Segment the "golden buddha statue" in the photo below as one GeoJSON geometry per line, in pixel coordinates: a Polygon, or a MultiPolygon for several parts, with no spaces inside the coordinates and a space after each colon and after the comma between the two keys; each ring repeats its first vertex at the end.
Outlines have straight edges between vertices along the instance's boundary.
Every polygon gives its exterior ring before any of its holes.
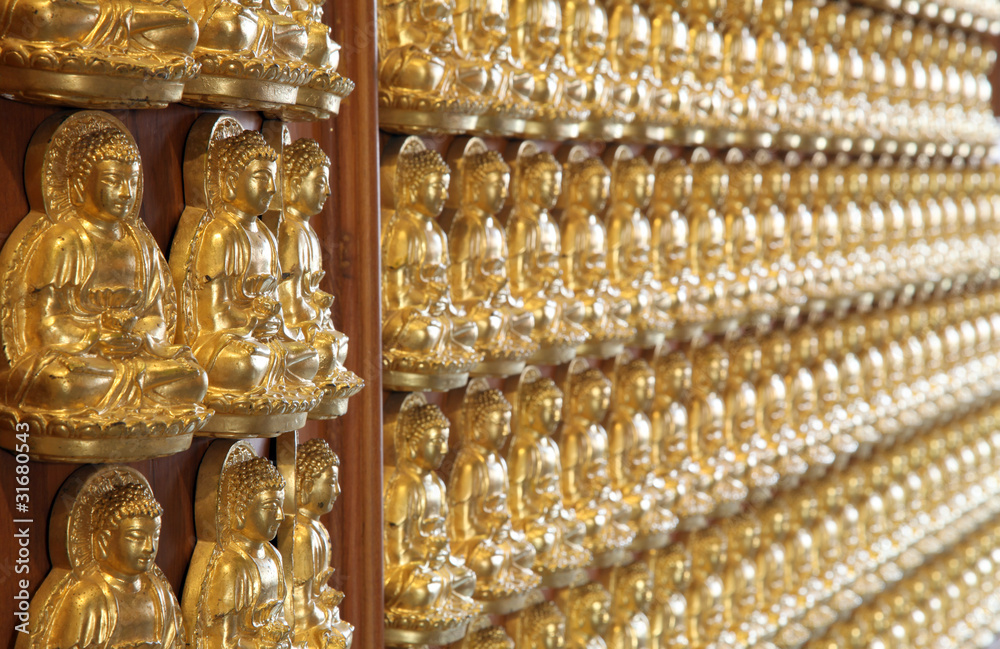
{"type": "Polygon", "coordinates": [[[758,391],[761,426],[769,451],[777,456],[775,467],[781,477],[781,482],[787,486],[793,486],[808,469],[803,453],[802,443],[791,421],[791,407],[786,379],[790,371],[791,344],[787,336],[775,330],[762,340],[762,371],[758,391]]]}
{"type": "MultiPolygon", "coordinates": [[[[473,629],[461,640],[453,645],[457,649],[515,649],[514,641],[501,626],[482,626],[481,628],[473,629]]],[[[487,620],[479,619],[475,624],[488,624],[487,620]]]]}
{"type": "Polygon", "coordinates": [[[763,187],[763,174],[753,159],[745,159],[739,149],[732,149],[727,153],[725,162],[729,169],[729,188],[723,210],[726,226],[726,258],[736,275],[733,290],[733,297],[742,302],[758,328],[767,325],[777,310],[778,303],[776,294],[760,289],[768,279],[768,270],[764,263],[761,245],[761,229],[758,217],[758,197],[763,187]]]}
{"type": "Polygon", "coordinates": [[[416,393],[405,398],[396,420],[394,433],[395,466],[388,470],[384,492],[385,604],[386,643],[391,644],[435,643],[442,644],[463,638],[471,617],[480,612],[481,606],[471,599],[476,581],[475,574],[451,551],[446,523],[449,514],[445,484],[436,473],[447,453],[450,423],[437,406],[428,404],[422,394],[416,393]]]}
{"type": "Polygon", "coordinates": [[[312,381],[323,391],[322,401],[308,414],[311,419],[325,419],[344,415],[349,399],[364,387],[364,381],[344,367],[349,339],[334,327],[330,310],[335,297],[318,287],[325,275],[321,240],[309,221],[320,213],[329,195],[330,159],[314,140],[300,139],[284,147],[285,127],[270,122],[266,128],[280,159],[281,198],[273,200],[271,212],[263,218],[277,239],[278,257],[282,273],[278,291],[286,326],[312,345],[318,356],[319,368],[312,381]],[[277,219],[270,218],[274,212],[277,219]]]}
{"type": "Polygon", "coordinates": [[[706,518],[716,507],[711,494],[715,478],[711,468],[700,454],[695,433],[691,427],[689,407],[692,384],[692,367],[690,358],[681,348],[667,353],[660,347],[654,360],[656,394],[651,413],[654,466],[656,474],[663,482],[667,498],[673,500],[672,507],[680,519],[680,528],[687,529],[707,526],[706,518]]]}
{"type": "Polygon", "coordinates": [[[688,632],[688,642],[691,649],[712,647],[714,643],[732,646],[734,638],[732,630],[726,627],[724,574],[727,560],[726,537],[717,527],[712,527],[694,532],[689,540],[692,560],[691,582],[687,596],[690,624],[688,632]]]}
{"type": "Polygon", "coordinates": [[[553,601],[544,601],[523,610],[517,618],[517,633],[514,634],[515,646],[524,649],[560,649],[564,646],[566,633],[566,617],[553,601]]]}
{"type": "Polygon", "coordinates": [[[534,85],[530,96],[534,116],[524,121],[522,131],[524,136],[558,140],[575,138],[579,132],[579,122],[587,118],[589,111],[583,104],[583,88],[579,79],[575,78],[565,59],[566,51],[560,51],[560,38],[564,28],[562,9],[558,0],[510,0],[510,14],[509,27],[511,52],[514,59],[519,61],[533,78],[534,85]]]}
{"type": "Polygon", "coordinates": [[[244,645],[272,649],[292,649],[293,638],[285,613],[287,586],[281,556],[272,542],[284,517],[285,481],[269,459],[257,456],[248,442],[220,441],[212,443],[205,455],[198,473],[195,514],[197,523],[198,541],[192,556],[190,578],[186,580],[182,601],[182,609],[189,646],[210,649],[244,645]]]}
{"type": "Polygon", "coordinates": [[[451,170],[438,153],[427,149],[418,138],[410,137],[403,142],[397,155],[383,159],[383,189],[387,184],[395,191],[394,204],[382,235],[382,297],[383,383],[387,389],[410,390],[424,388],[444,390],[465,385],[469,372],[484,356],[473,348],[479,335],[475,324],[459,316],[452,303],[447,280],[450,265],[448,240],[437,220],[447,200],[451,170]]]}
{"type": "Polygon", "coordinates": [[[631,311],[629,303],[622,297],[618,288],[610,283],[606,259],[608,254],[607,231],[601,217],[607,203],[610,179],[609,170],[599,159],[588,155],[582,147],[574,147],[568,156],[565,199],[566,203],[561,220],[562,244],[561,267],[566,285],[584,305],[583,325],[589,334],[589,340],[578,348],[578,354],[603,358],[612,357],[623,350],[625,342],[634,338],[637,332],[629,323],[631,311]]]}
{"type": "Polygon", "coordinates": [[[0,257],[5,282],[2,295],[4,359],[0,380],[5,395],[0,411],[0,445],[13,450],[16,444],[15,432],[31,434],[30,456],[47,461],[134,461],[176,453],[190,447],[192,433],[202,426],[211,413],[202,406],[206,388],[205,373],[185,345],[174,345],[177,303],[166,261],[140,215],[143,178],[138,147],[122,123],[106,113],[87,111],[53,117],[39,127],[30,144],[27,166],[30,211],[8,239],[0,257]]]}
{"type": "Polygon", "coordinates": [[[449,281],[453,303],[463,310],[465,317],[476,325],[477,333],[476,348],[485,358],[470,371],[474,375],[507,376],[523,371],[526,358],[536,352],[539,346],[530,339],[535,320],[532,312],[512,305],[507,276],[508,254],[504,232],[495,218],[506,199],[511,171],[498,152],[488,150],[482,140],[473,137],[464,147],[464,153],[457,165],[462,195],[459,209],[453,216],[448,236],[450,258],[449,281]]]}
{"type": "Polygon", "coordinates": [[[695,351],[693,366],[699,369],[694,373],[690,417],[690,424],[693,436],[692,451],[693,459],[706,465],[712,473],[712,497],[715,503],[714,517],[728,517],[735,514],[749,494],[747,485],[743,481],[747,463],[738,461],[731,442],[725,436],[730,430],[727,420],[726,402],[724,396],[729,370],[729,358],[720,344],[714,343],[695,351]]]}
{"type": "Polygon", "coordinates": [[[651,348],[662,342],[671,323],[669,316],[670,301],[662,295],[662,287],[653,274],[650,261],[652,239],[651,224],[644,214],[650,203],[653,181],[652,168],[643,156],[634,157],[625,145],[613,148],[611,191],[611,201],[604,219],[608,237],[608,274],[610,282],[630,305],[630,325],[636,329],[637,335],[631,344],[638,347],[651,348]]]}
{"type": "Polygon", "coordinates": [[[670,541],[670,534],[678,524],[677,516],[669,509],[669,499],[664,497],[665,484],[657,474],[653,462],[652,425],[649,414],[651,410],[655,393],[655,378],[653,370],[645,360],[631,358],[630,354],[624,352],[616,359],[613,389],[613,406],[608,413],[607,428],[609,443],[609,472],[612,488],[622,493],[624,502],[631,511],[631,526],[638,531],[631,549],[635,551],[655,550],[664,546],[670,541]]]}
{"type": "Polygon", "coordinates": [[[651,625],[648,614],[652,600],[653,575],[645,562],[640,561],[615,570],[612,577],[613,585],[613,600],[611,625],[606,634],[608,649],[649,649],[652,645],[651,625]]]}
{"type": "Polygon", "coordinates": [[[542,587],[564,587],[578,584],[585,576],[581,569],[590,564],[591,553],[582,547],[585,525],[577,519],[575,512],[564,507],[561,486],[562,467],[559,447],[552,437],[561,426],[563,414],[563,394],[552,380],[541,376],[537,368],[529,367],[521,375],[515,404],[514,435],[507,453],[510,484],[510,508],[513,527],[526,537],[537,551],[533,570],[540,575],[542,587]]]}
{"type": "Polygon", "coordinates": [[[292,610],[293,614],[291,624],[294,644],[312,649],[350,649],[354,627],[341,619],[338,606],[344,597],[343,593],[331,587],[328,583],[334,572],[330,565],[331,551],[330,533],[319,518],[331,511],[340,492],[339,477],[340,460],[325,440],[316,438],[298,445],[295,464],[296,516],[289,534],[279,534],[279,548],[285,562],[291,561],[293,577],[291,588],[292,610]]]}
{"type": "Polygon", "coordinates": [[[523,132],[525,119],[531,119],[536,111],[530,100],[536,86],[533,74],[523,66],[522,61],[513,55],[508,40],[509,0],[463,0],[456,3],[454,13],[454,25],[457,47],[470,62],[482,68],[486,73],[486,82],[480,93],[489,102],[485,112],[477,119],[475,131],[500,135],[514,135],[523,132]]]}
{"type": "Polygon", "coordinates": [[[691,576],[691,560],[686,545],[682,543],[675,543],[653,554],[653,569],[654,579],[652,612],[650,616],[652,637],[651,648],[658,649],[688,646],[689,608],[687,598],[689,591],[691,576]]]}
{"type": "Polygon", "coordinates": [[[830,627],[837,615],[823,602],[833,593],[826,592],[823,574],[826,567],[822,562],[818,540],[815,536],[818,520],[818,504],[814,484],[808,485],[797,497],[791,499],[793,525],[795,529],[791,541],[791,555],[793,588],[791,595],[797,599],[799,610],[804,612],[799,616],[803,625],[809,629],[820,630],[830,627]]]}
{"type": "Polygon", "coordinates": [[[667,155],[661,155],[654,167],[653,195],[648,213],[651,232],[650,245],[650,263],[654,280],[659,284],[661,295],[669,309],[667,314],[673,323],[672,337],[684,339],[695,338],[700,324],[708,320],[708,310],[693,298],[698,286],[698,278],[693,274],[689,252],[690,226],[686,215],[692,190],[693,178],[690,166],[681,158],[665,159],[667,155]]]}
{"type": "Polygon", "coordinates": [[[757,638],[774,633],[775,629],[768,627],[768,620],[763,610],[765,602],[763,595],[760,591],[757,573],[760,557],[762,526],[758,513],[751,511],[740,515],[734,519],[728,531],[727,546],[731,549],[727,554],[726,574],[724,580],[725,588],[726,624],[733,631],[738,646],[753,646],[757,638]]]}
{"type": "Polygon", "coordinates": [[[777,458],[776,449],[770,443],[759,419],[761,409],[758,403],[757,385],[760,381],[762,362],[762,348],[758,340],[743,338],[733,345],[730,355],[732,369],[728,374],[725,390],[726,427],[724,435],[736,466],[746,466],[746,484],[752,491],[750,497],[752,502],[762,502],[769,499],[771,490],[778,482],[779,475],[773,465],[777,458]]]}
{"type": "Polygon", "coordinates": [[[760,70],[764,96],[760,108],[761,127],[767,135],[757,140],[762,145],[770,146],[774,135],[788,118],[789,104],[786,90],[788,78],[789,54],[786,39],[787,17],[790,8],[787,0],[762,0],[759,14],[753,21],[757,42],[757,50],[760,62],[760,70]]]}
{"type": "Polygon", "coordinates": [[[197,121],[188,137],[185,172],[186,206],[171,248],[171,267],[180,299],[178,340],[190,344],[198,363],[207,370],[209,387],[205,402],[216,411],[205,431],[222,436],[271,436],[303,426],[308,412],[317,406],[323,393],[311,381],[318,371],[318,355],[301,330],[294,330],[286,325],[278,290],[282,275],[277,240],[257,217],[266,213],[277,190],[277,154],[257,131],[246,131],[231,115],[205,115],[197,121]]]}
{"type": "Polygon", "coordinates": [[[757,37],[754,33],[754,19],[760,15],[763,9],[763,0],[728,0],[725,4],[723,28],[723,54],[722,69],[731,97],[728,108],[732,125],[747,134],[734,138],[730,137],[728,141],[732,143],[746,142],[765,147],[771,142],[763,127],[764,123],[761,117],[761,107],[766,98],[763,83],[757,37]]]}
{"type": "Polygon", "coordinates": [[[0,24],[0,41],[4,54],[0,90],[5,96],[20,101],[97,108],[160,108],[180,100],[184,87],[199,71],[192,56],[199,33],[196,22],[182,3],[162,0],[141,0],[134,2],[119,0],[10,0],[4,4],[0,24]]]}
{"type": "Polygon", "coordinates": [[[726,333],[736,328],[745,313],[746,305],[738,296],[736,276],[726,257],[726,228],[723,205],[728,189],[728,175],[722,163],[711,158],[707,150],[700,148],[693,153],[694,182],[692,195],[688,205],[688,214],[690,229],[690,266],[699,283],[693,297],[700,309],[708,313],[711,322],[708,328],[712,333],[726,333]]]}
{"type": "Polygon", "coordinates": [[[567,631],[565,641],[565,649],[607,649],[607,644],[604,638],[610,626],[612,601],[611,594],[599,583],[594,582],[562,592],[563,609],[567,611],[567,631]]]}
{"type": "Polygon", "coordinates": [[[435,3],[431,0],[380,0],[378,11],[378,28],[380,124],[385,128],[401,132],[430,132],[449,133],[476,130],[479,118],[495,100],[485,92],[491,88],[489,74],[480,61],[471,58],[458,45],[454,20],[455,3],[435,3]]]}
{"type": "Polygon", "coordinates": [[[331,38],[330,29],[323,21],[325,0],[284,0],[294,20],[306,30],[306,46],[300,61],[307,65],[305,82],[297,90],[295,107],[286,107],[281,110],[282,117],[289,120],[319,120],[328,119],[339,113],[340,104],[353,90],[355,83],[338,73],[341,47],[331,38]]]}
{"type": "Polygon", "coordinates": [[[161,647],[165,649],[178,649],[186,643],[180,608],[167,578],[155,562],[160,537],[162,508],[155,498],[145,478],[135,470],[121,465],[85,466],[70,476],[57,496],[67,505],[53,511],[51,526],[64,535],[53,534],[51,557],[54,566],[21,618],[24,630],[20,635],[16,646],[34,649],[67,649],[86,646],[113,649],[124,647],[161,647]]]}
{"type": "Polygon", "coordinates": [[[598,369],[589,367],[581,358],[570,363],[565,391],[568,397],[566,421],[558,441],[563,459],[563,467],[561,484],[564,502],[586,526],[584,545],[594,556],[594,565],[600,567],[623,564],[629,557],[627,550],[635,538],[636,531],[626,524],[631,514],[621,492],[612,488],[609,475],[609,442],[607,433],[602,425],[610,405],[612,383],[598,369]]]}
{"type": "Polygon", "coordinates": [[[646,5],[625,0],[612,0],[607,4],[609,43],[607,58],[609,66],[617,78],[616,92],[628,96],[627,102],[623,102],[624,114],[623,137],[630,140],[662,141],[665,133],[661,126],[665,120],[669,101],[664,97],[651,63],[651,48],[652,24],[646,5]]]}
{"type": "Polygon", "coordinates": [[[232,2],[228,0],[188,0],[185,4],[198,26],[198,42],[193,54],[201,69],[200,75],[185,84],[183,101],[191,105],[236,110],[256,109],[278,118],[285,109],[294,109],[300,88],[318,70],[304,60],[310,45],[309,28],[294,17],[289,2],[269,0],[265,2],[232,2]]]}
{"type": "Polygon", "coordinates": [[[476,379],[467,388],[463,410],[462,442],[451,470],[447,495],[449,504],[448,527],[455,554],[465,560],[466,564],[477,576],[474,597],[488,613],[503,614],[519,610],[527,604],[527,597],[540,582],[540,577],[531,570],[536,554],[534,546],[518,531],[513,528],[507,500],[509,488],[506,463],[498,451],[509,435],[512,407],[499,390],[490,389],[483,379],[476,379]]]}
{"type": "Polygon", "coordinates": [[[693,124],[681,132],[685,142],[698,145],[726,141],[722,131],[736,127],[731,107],[733,94],[724,75],[725,44],[723,34],[717,27],[721,23],[726,4],[725,0],[712,0],[686,7],[692,44],[692,57],[693,71],[692,104],[694,115],[693,124]]]}
{"type": "Polygon", "coordinates": [[[586,341],[588,334],[581,324],[584,306],[565,285],[560,267],[561,249],[561,233],[551,213],[557,202],[562,182],[562,168],[553,155],[539,150],[536,144],[528,142],[520,145],[514,167],[514,204],[507,218],[506,233],[508,248],[507,266],[511,297],[534,315],[533,340],[539,344],[539,349],[528,361],[543,364],[560,364],[574,359],[576,347],[586,341]]]}

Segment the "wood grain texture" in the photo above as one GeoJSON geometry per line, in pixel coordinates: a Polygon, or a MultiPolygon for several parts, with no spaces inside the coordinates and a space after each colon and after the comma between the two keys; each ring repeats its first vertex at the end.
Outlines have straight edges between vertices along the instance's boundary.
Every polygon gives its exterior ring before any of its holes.
{"type": "MultiPolygon", "coordinates": [[[[330,422],[310,422],[303,431],[302,440],[321,435],[329,440],[342,461],[340,476],[343,496],[326,519],[333,543],[334,586],[346,593],[341,615],[356,626],[354,647],[368,649],[382,646],[382,592],[381,417],[382,413],[379,279],[378,146],[374,1],[365,0],[331,6],[326,19],[334,28],[334,38],[344,45],[341,72],[356,82],[357,90],[343,103],[340,116],[327,122],[294,124],[291,135],[317,139],[332,159],[331,196],[323,212],[312,220],[321,238],[327,273],[325,289],[338,296],[333,309],[334,323],[352,339],[346,365],[365,380],[368,387],[352,399],[346,417],[330,422]]],[[[158,111],[114,111],[135,136],[142,155],[144,174],[143,217],[166,256],[183,207],[182,160],[187,133],[201,111],[182,105],[158,111]]],[[[32,595],[48,573],[48,515],[59,487],[76,466],[31,462],[31,516],[28,573],[16,573],[18,550],[14,537],[14,506],[15,457],[0,450],[0,644],[13,649],[16,636],[12,611],[19,579],[28,579],[32,595]]],[[[192,513],[196,472],[210,440],[198,438],[186,453],[131,465],[147,476],[165,511],[158,560],[178,596],[182,593],[188,562],[195,543],[195,527],[192,513]]],[[[0,99],[3,141],[0,145],[0,244],[28,211],[23,178],[24,155],[35,128],[58,108],[31,106],[0,99]]],[[[240,113],[237,118],[249,129],[260,126],[259,114],[240,113]]],[[[255,444],[259,453],[268,455],[272,442],[259,439],[255,444]]]]}

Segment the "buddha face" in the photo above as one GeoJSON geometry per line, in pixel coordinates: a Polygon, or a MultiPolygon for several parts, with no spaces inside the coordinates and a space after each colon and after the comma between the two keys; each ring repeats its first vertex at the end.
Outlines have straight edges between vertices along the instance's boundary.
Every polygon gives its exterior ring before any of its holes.
{"type": "Polygon", "coordinates": [[[559,37],[562,26],[561,8],[556,0],[534,0],[537,4],[537,22],[529,27],[530,33],[530,40],[523,52],[533,60],[542,63],[547,63],[557,50],[559,45],[559,37]]]}
{"type": "Polygon", "coordinates": [[[266,489],[249,498],[245,512],[237,518],[235,528],[251,541],[263,543],[271,541],[275,536],[284,517],[282,506],[284,499],[284,489],[266,489]]]}
{"type": "Polygon", "coordinates": [[[610,406],[611,390],[610,384],[603,382],[597,384],[593,384],[584,392],[580,396],[580,407],[583,414],[593,421],[602,421],[604,418],[610,406]]]}
{"type": "Polygon", "coordinates": [[[585,178],[578,181],[577,186],[578,198],[583,205],[593,213],[599,213],[603,211],[606,205],[608,197],[610,185],[610,175],[599,171],[592,172],[585,178]]]}
{"type": "Polygon", "coordinates": [[[671,269],[680,268],[686,262],[688,251],[689,228],[686,220],[682,219],[677,219],[672,222],[670,232],[670,237],[667,242],[666,259],[671,269]]]}
{"type": "Polygon", "coordinates": [[[690,363],[684,362],[676,362],[671,364],[664,377],[664,384],[667,394],[676,399],[680,399],[690,391],[692,382],[692,367],[690,363]]]}
{"type": "Polygon", "coordinates": [[[471,9],[475,14],[473,27],[465,45],[474,51],[486,54],[491,53],[506,40],[507,34],[506,26],[507,14],[507,3],[503,0],[479,0],[479,2],[472,2],[473,8],[471,9]]]}
{"type": "Polygon", "coordinates": [[[705,273],[713,273],[723,260],[725,249],[725,223],[721,218],[710,217],[701,220],[697,231],[699,240],[698,244],[699,260],[703,266],[699,271],[705,273]]]}
{"type": "Polygon", "coordinates": [[[539,637],[535,640],[534,645],[537,649],[563,649],[565,642],[565,624],[555,620],[550,620],[539,632],[539,637]]]}
{"type": "Polygon", "coordinates": [[[227,174],[224,190],[224,194],[227,201],[235,210],[249,216],[258,216],[264,214],[268,209],[276,190],[275,180],[277,167],[275,162],[261,158],[252,161],[245,169],[227,174]]]}
{"type": "Polygon", "coordinates": [[[588,632],[592,635],[603,636],[607,631],[610,621],[610,614],[606,603],[595,599],[591,601],[586,610],[585,627],[588,632]]]}
{"type": "Polygon", "coordinates": [[[605,56],[608,37],[608,20],[605,10],[594,3],[578,2],[576,11],[586,13],[584,20],[576,19],[575,24],[585,26],[574,35],[573,42],[574,57],[583,67],[589,67],[598,63],[605,56]]]}
{"type": "Polygon", "coordinates": [[[439,468],[448,451],[448,444],[450,428],[435,425],[422,432],[410,445],[410,457],[416,465],[426,470],[435,470],[439,468]]]}
{"type": "Polygon", "coordinates": [[[339,468],[331,464],[318,475],[312,478],[312,485],[305,498],[304,508],[314,515],[322,515],[331,511],[335,502],[341,493],[339,482],[339,468]]]}
{"type": "Polygon", "coordinates": [[[313,168],[306,174],[289,179],[286,191],[287,206],[309,216],[319,214],[331,192],[329,181],[330,166],[321,165],[313,168]]]}
{"type": "Polygon", "coordinates": [[[648,205],[653,181],[653,177],[652,173],[633,172],[622,184],[621,194],[620,199],[640,209],[645,209],[648,205]]]}
{"type": "Polygon", "coordinates": [[[563,397],[558,395],[553,394],[545,397],[541,402],[537,404],[533,419],[537,424],[537,428],[547,436],[549,436],[555,433],[562,421],[562,414],[564,403],[563,397]]]}
{"type": "Polygon", "coordinates": [[[455,6],[454,0],[420,0],[414,17],[425,25],[429,44],[437,45],[436,41],[439,35],[451,33],[455,6]]]}
{"type": "Polygon", "coordinates": [[[474,197],[474,203],[481,209],[490,214],[495,214],[502,208],[507,198],[510,176],[502,171],[494,171],[489,173],[481,183],[471,188],[471,192],[474,197]]]}
{"type": "Polygon", "coordinates": [[[560,188],[562,184],[562,172],[557,168],[545,166],[535,173],[528,181],[527,199],[544,209],[549,210],[555,207],[558,200],[560,188]]]}
{"type": "Polygon", "coordinates": [[[510,429],[511,413],[510,409],[494,408],[484,417],[479,418],[479,422],[477,428],[476,433],[478,441],[487,447],[493,450],[497,450],[510,433],[510,429]]]}
{"type": "Polygon", "coordinates": [[[442,211],[449,196],[450,174],[437,171],[432,171],[416,184],[412,191],[412,203],[415,208],[429,217],[437,217],[442,211]]]}
{"type": "Polygon", "coordinates": [[[628,594],[629,600],[629,608],[640,612],[648,610],[652,600],[652,592],[649,579],[643,576],[639,576],[632,580],[631,587],[628,594]]]}
{"type": "Polygon", "coordinates": [[[135,516],[122,519],[115,528],[99,531],[95,536],[95,554],[102,570],[117,576],[135,576],[145,573],[154,562],[157,554],[161,523],[161,517],[135,516]]]}
{"type": "Polygon", "coordinates": [[[644,372],[638,372],[630,382],[628,389],[628,398],[632,405],[641,411],[647,411],[651,408],[653,399],[655,394],[655,380],[652,373],[644,372]]]}
{"type": "Polygon", "coordinates": [[[113,222],[127,217],[135,205],[141,173],[139,162],[128,163],[110,159],[101,161],[94,165],[86,179],[77,179],[74,184],[73,199],[84,217],[92,221],[113,222]]]}
{"type": "Polygon", "coordinates": [[[688,167],[676,173],[670,174],[661,181],[656,184],[657,199],[668,203],[675,209],[683,209],[686,205],[689,197],[693,189],[693,175],[688,167]]]}

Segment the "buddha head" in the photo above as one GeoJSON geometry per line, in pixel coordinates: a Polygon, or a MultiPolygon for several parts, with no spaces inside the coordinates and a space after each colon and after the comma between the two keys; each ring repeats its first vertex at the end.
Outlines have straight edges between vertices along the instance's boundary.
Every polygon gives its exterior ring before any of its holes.
{"type": "Polygon", "coordinates": [[[304,138],[295,141],[284,149],[282,157],[283,195],[286,209],[310,217],[320,213],[331,193],[329,179],[331,167],[330,159],[315,140],[304,138]]]}
{"type": "Polygon", "coordinates": [[[514,56],[526,64],[527,68],[544,69],[559,49],[559,40],[563,25],[561,9],[558,0],[511,0],[509,28],[514,56]]]}
{"type": "Polygon", "coordinates": [[[528,608],[524,613],[524,623],[523,638],[525,642],[523,649],[562,649],[565,643],[566,619],[554,602],[546,601],[528,608]]]}
{"type": "Polygon", "coordinates": [[[615,202],[622,202],[636,209],[644,210],[649,206],[654,179],[652,169],[647,161],[642,156],[639,156],[617,162],[614,169],[612,194],[615,202]]]}
{"type": "Polygon", "coordinates": [[[498,626],[490,626],[470,633],[462,644],[465,649],[514,649],[514,640],[508,636],[503,628],[498,626]]]}
{"type": "Polygon", "coordinates": [[[762,347],[757,339],[750,337],[746,337],[739,340],[734,346],[731,354],[732,370],[730,378],[735,381],[748,381],[755,384],[759,376],[763,360],[762,347]]]}
{"type": "Polygon", "coordinates": [[[558,200],[562,183],[562,167],[551,153],[542,151],[518,159],[519,172],[516,178],[515,189],[517,193],[516,197],[517,201],[525,201],[535,205],[544,210],[549,210],[555,207],[558,200]]]}
{"type": "Polygon", "coordinates": [[[313,518],[329,513],[340,494],[339,475],[340,460],[324,439],[314,438],[298,446],[296,461],[296,497],[300,511],[304,511],[313,518]]]}
{"type": "Polygon", "coordinates": [[[570,391],[571,407],[573,412],[592,421],[603,421],[610,406],[611,394],[611,383],[599,369],[589,368],[576,376],[572,382],[570,391]]]}
{"type": "Polygon", "coordinates": [[[610,172],[601,160],[595,157],[587,157],[579,161],[570,163],[568,171],[568,198],[571,205],[579,205],[591,213],[598,214],[602,213],[606,206],[610,187],[610,172]]]}
{"type": "Polygon", "coordinates": [[[685,403],[692,386],[692,365],[689,356],[680,350],[674,350],[656,360],[655,366],[656,376],[656,383],[659,392],[674,401],[685,403]]]}
{"type": "Polygon", "coordinates": [[[734,519],[730,528],[730,538],[739,556],[750,556],[760,549],[762,528],[760,519],[755,513],[749,512],[740,515],[734,519]]]}
{"type": "Polygon", "coordinates": [[[636,73],[649,63],[649,45],[651,37],[651,26],[649,18],[645,11],[637,4],[625,1],[618,1],[612,8],[609,29],[612,47],[608,57],[611,63],[620,74],[627,75],[636,73]]]}
{"type": "Polygon", "coordinates": [[[653,196],[654,202],[661,203],[683,213],[686,208],[693,189],[693,176],[691,168],[685,160],[678,157],[656,166],[653,190],[653,196]]]}
{"type": "Polygon", "coordinates": [[[510,424],[512,412],[512,407],[500,390],[492,389],[483,389],[466,396],[465,411],[466,424],[469,428],[468,433],[470,442],[477,443],[493,451],[498,451],[510,433],[510,424]]]}
{"type": "Polygon", "coordinates": [[[103,495],[95,502],[92,515],[93,547],[95,559],[101,571],[119,578],[130,578],[144,573],[153,565],[157,553],[160,534],[162,509],[147,486],[133,483],[115,487],[103,495]]]}
{"type": "Polygon", "coordinates": [[[620,402],[640,412],[648,412],[652,406],[652,402],[655,395],[655,378],[653,370],[645,360],[638,358],[630,361],[623,367],[619,371],[617,391],[620,402]]]}
{"type": "Polygon", "coordinates": [[[619,570],[615,591],[614,609],[618,613],[628,616],[648,612],[652,599],[652,587],[653,579],[648,565],[642,561],[638,561],[619,570]]]}
{"type": "Polygon", "coordinates": [[[510,175],[510,169],[498,152],[489,150],[467,155],[463,158],[463,194],[464,204],[474,206],[487,214],[496,214],[503,206],[507,198],[510,175]]]}
{"type": "Polygon", "coordinates": [[[562,421],[562,414],[564,403],[563,394],[552,379],[542,377],[528,383],[523,387],[519,397],[522,401],[520,426],[524,429],[532,430],[549,437],[557,431],[562,421]]]}
{"type": "Polygon", "coordinates": [[[577,640],[573,646],[583,646],[589,638],[602,636],[607,632],[610,620],[611,596],[605,588],[597,583],[591,583],[584,586],[573,589],[570,599],[569,608],[569,634],[577,640]]]}
{"type": "Polygon", "coordinates": [[[716,573],[722,566],[726,550],[726,540],[721,530],[714,526],[695,532],[693,541],[692,552],[695,570],[705,575],[716,573]]]}
{"type": "Polygon", "coordinates": [[[677,592],[683,592],[690,582],[691,576],[691,561],[690,556],[683,544],[675,543],[664,549],[661,553],[657,553],[654,573],[658,584],[658,589],[667,597],[677,592]]]}
{"type": "Polygon", "coordinates": [[[448,443],[450,431],[450,423],[438,406],[425,403],[408,408],[400,412],[397,423],[396,452],[399,461],[407,461],[424,471],[433,471],[440,467],[448,451],[448,443]]]}
{"type": "Polygon", "coordinates": [[[698,369],[694,376],[695,386],[703,391],[720,391],[727,380],[729,371],[729,359],[723,347],[716,342],[699,349],[696,353],[694,364],[698,369]]]}
{"type": "Polygon", "coordinates": [[[591,0],[569,0],[563,3],[564,11],[562,25],[562,50],[570,65],[578,69],[591,69],[603,59],[606,53],[609,36],[609,23],[606,11],[602,4],[591,0]]]}
{"type": "Polygon", "coordinates": [[[229,517],[230,532],[244,537],[254,543],[269,543],[275,536],[284,517],[283,510],[285,481],[272,463],[264,457],[254,457],[226,468],[222,481],[224,501],[229,517]]]}
{"type": "Polygon", "coordinates": [[[267,211],[276,192],[277,154],[266,142],[260,133],[250,130],[225,138],[211,148],[210,168],[216,171],[220,198],[227,208],[246,218],[256,218],[267,211]]]}
{"type": "Polygon", "coordinates": [[[117,129],[103,128],[80,137],[70,149],[67,162],[67,172],[70,188],[70,199],[81,217],[94,223],[113,222],[128,218],[139,199],[139,187],[141,179],[140,155],[135,145],[127,135],[117,129]]]}
{"type": "Polygon", "coordinates": [[[409,209],[431,218],[439,216],[448,198],[448,190],[451,178],[451,171],[440,154],[432,150],[424,149],[402,155],[398,158],[396,175],[397,183],[397,203],[400,210],[409,209]]]}

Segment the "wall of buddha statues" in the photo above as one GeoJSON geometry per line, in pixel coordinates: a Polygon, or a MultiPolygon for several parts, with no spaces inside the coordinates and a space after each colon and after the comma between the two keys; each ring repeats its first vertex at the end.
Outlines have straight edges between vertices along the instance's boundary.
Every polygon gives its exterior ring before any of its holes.
{"type": "Polygon", "coordinates": [[[320,0],[0,0],[0,92],[6,139],[0,149],[0,492],[0,640],[17,649],[335,649],[361,648],[556,649],[991,647],[1000,633],[1000,170],[992,89],[1000,6],[988,0],[745,0],[388,0],[327,4],[320,0]]]}

